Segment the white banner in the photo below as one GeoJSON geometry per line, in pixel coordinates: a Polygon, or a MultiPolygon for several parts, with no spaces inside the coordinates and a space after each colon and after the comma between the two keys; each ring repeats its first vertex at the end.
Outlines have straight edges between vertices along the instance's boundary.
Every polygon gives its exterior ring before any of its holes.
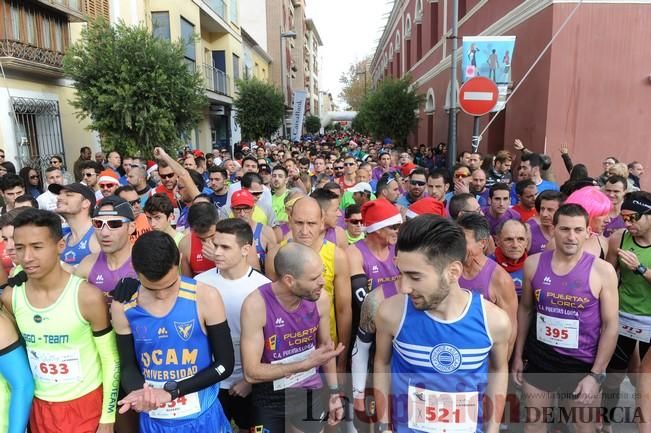
{"type": "Polygon", "coordinates": [[[291,121],[292,121],[291,132],[291,141],[300,141],[302,133],[303,122],[305,110],[305,106],[307,93],[305,90],[295,90],[293,98],[293,111],[291,121]]]}

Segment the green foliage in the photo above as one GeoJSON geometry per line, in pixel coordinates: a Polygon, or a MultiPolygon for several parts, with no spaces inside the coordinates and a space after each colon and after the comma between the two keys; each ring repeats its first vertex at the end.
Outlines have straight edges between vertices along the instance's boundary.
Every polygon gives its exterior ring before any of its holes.
{"type": "Polygon", "coordinates": [[[422,101],[422,96],[417,95],[415,91],[410,88],[410,79],[406,77],[401,79],[386,79],[379,83],[378,87],[369,93],[360,106],[357,117],[357,124],[366,129],[378,138],[392,137],[398,144],[405,144],[408,136],[417,126],[417,117],[415,113],[422,101]]]}
{"type": "Polygon", "coordinates": [[[358,110],[368,90],[370,84],[371,74],[369,67],[372,59],[368,57],[360,61],[350,65],[348,70],[340,75],[339,81],[343,86],[342,90],[339,95],[349,105],[351,110],[358,110]]]}
{"type": "Polygon", "coordinates": [[[236,120],[241,128],[243,140],[255,140],[259,138],[268,138],[281,127],[284,110],[284,105],[283,96],[277,88],[254,77],[247,80],[238,80],[236,83],[239,93],[234,102],[234,106],[237,110],[236,115],[236,120]]]}
{"type": "Polygon", "coordinates": [[[207,104],[202,76],[189,69],[184,60],[184,46],[182,42],[173,43],[154,37],[144,26],[134,27],[121,23],[112,27],[103,18],[89,24],[82,32],[81,39],[69,49],[64,59],[64,70],[75,82],[76,94],[71,103],[80,119],[90,118],[89,128],[100,133],[104,151],[115,150],[123,154],[147,156],[151,154],[154,147],[161,146],[171,154],[181,145],[181,135],[190,133],[198,124],[203,115],[203,110],[207,104]]]}
{"type": "Polygon", "coordinates": [[[319,132],[321,127],[321,122],[319,117],[318,116],[308,115],[307,117],[306,115],[304,122],[304,126],[308,134],[315,134],[319,132]]]}

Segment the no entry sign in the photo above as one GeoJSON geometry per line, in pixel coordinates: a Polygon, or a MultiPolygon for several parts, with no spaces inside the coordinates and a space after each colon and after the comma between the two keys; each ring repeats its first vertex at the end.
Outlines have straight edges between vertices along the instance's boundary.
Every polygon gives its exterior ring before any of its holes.
{"type": "Polygon", "coordinates": [[[498,100],[498,89],[496,84],[491,80],[485,77],[476,77],[469,80],[462,85],[459,91],[459,103],[462,110],[466,113],[473,116],[482,116],[490,112],[495,106],[498,100]]]}

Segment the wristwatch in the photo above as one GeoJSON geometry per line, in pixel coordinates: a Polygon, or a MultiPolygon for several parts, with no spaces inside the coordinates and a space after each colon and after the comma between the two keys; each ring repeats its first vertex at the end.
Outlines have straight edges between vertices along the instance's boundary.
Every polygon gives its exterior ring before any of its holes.
{"type": "Polygon", "coordinates": [[[647,271],[648,268],[642,264],[640,264],[633,272],[636,274],[640,275],[644,275],[647,271]]]}
{"type": "Polygon", "coordinates": [[[178,383],[175,381],[169,381],[164,384],[163,389],[168,392],[171,396],[171,400],[176,400],[179,396],[180,391],[179,391],[178,387],[178,383]]]}
{"type": "Polygon", "coordinates": [[[594,378],[599,385],[602,385],[606,379],[607,375],[606,373],[595,373],[591,371],[588,374],[588,376],[590,376],[594,378]]]}
{"type": "Polygon", "coordinates": [[[393,430],[391,424],[387,423],[376,423],[375,426],[375,433],[382,433],[386,431],[391,431],[393,430]]]}

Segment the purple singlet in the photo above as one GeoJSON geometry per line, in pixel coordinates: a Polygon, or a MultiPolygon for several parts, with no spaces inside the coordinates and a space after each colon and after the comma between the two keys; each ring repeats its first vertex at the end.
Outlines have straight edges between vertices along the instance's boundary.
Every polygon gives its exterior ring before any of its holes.
{"type": "Polygon", "coordinates": [[[620,229],[625,228],[625,224],[621,216],[622,215],[617,215],[617,217],[610,220],[608,224],[606,225],[604,229],[603,236],[607,238],[611,236],[614,232],[620,229]]]}
{"type": "Polygon", "coordinates": [[[510,208],[500,217],[493,217],[490,213],[490,207],[486,207],[481,209],[488,222],[490,227],[491,235],[495,235],[497,227],[503,222],[510,219],[520,219],[520,214],[516,211],[510,208]]]}
{"type": "Polygon", "coordinates": [[[291,230],[288,223],[286,222],[284,222],[279,225],[283,238],[286,237],[286,236],[291,230]]]}
{"type": "Polygon", "coordinates": [[[361,240],[353,245],[361,252],[363,259],[363,269],[369,281],[369,292],[382,284],[385,299],[389,298],[397,293],[395,283],[399,277],[400,273],[394,262],[395,252],[395,245],[388,245],[389,252],[386,260],[379,260],[369,249],[365,240],[361,240]]]}
{"type": "Polygon", "coordinates": [[[536,333],[536,339],[539,344],[544,344],[558,353],[590,364],[594,362],[600,338],[601,322],[600,301],[591,293],[589,281],[591,269],[595,259],[593,255],[585,252],[572,270],[562,277],[554,273],[552,266],[553,251],[546,251],[541,254],[538,265],[531,282],[536,301],[536,327],[531,331],[536,333]]]}
{"type": "MultiPolygon", "coordinates": [[[[320,317],[316,302],[301,300],[299,306],[291,312],[284,309],[277,299],[272,289],[272,284],[268,283],[258,288],[264,300],[266,311],[266,323],[263,329],[264,339],[264,348],[261,360],[266,363],[282,363],[298,361],[306,358],[309,351],[316,349],[319,323],[320,317]]],[[[322,388],[322,380],[316,369],[311,372],[299,373],[290,377],[274,381],[274,389],[290,388],[317,389],[322,388]]]]}
{"type": "Polygon", "coordinates": [[[325,241],[329,241],[334,244],[336,245],[337,244],[336,239],[336,232],[335,228],[328,228],[325,233],[324,240],[325,241]]]}
{"type": "Polygon", "coordinates": [[[549,240],[545,236],[539,224],[532,218],[525,223],[529,225],[531,236],[531,247],[528,254],[531,255],[545,251],[546,246],[549,240]]]}
{"type": "Polygon", "coordinates": [[[487,300],[491,302],[490,293],[490,283],[494,272],[498,264],[489,258],[488,257],[486,262],[476,277],[470,280],[466,279],[462,276],[459,279],[459,287],[467,289],[480,294],[487,300]]]}
{"type": "Polygon", "coordinates": [[[108,268],[107,258],[104,252],[100,252],[98,257],[91,269],[87,277],[88,282],[102,290],[106,296],[110,299],[108,292],[113,290],[120,279],[126,277],[137,278],[137,274],[133,268],[131,259],[127,260],[122,266],[114,270],[108,268]]]}

